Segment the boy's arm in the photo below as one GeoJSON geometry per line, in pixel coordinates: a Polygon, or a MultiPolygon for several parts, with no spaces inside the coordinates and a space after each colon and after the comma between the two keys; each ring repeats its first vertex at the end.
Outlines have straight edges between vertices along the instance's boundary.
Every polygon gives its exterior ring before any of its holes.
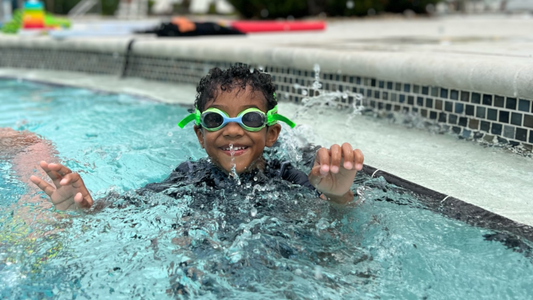
{"type": "Polygon", "coordinates": [[[308,177],[311,184],[317,188],[323,195],[326,199],[337,203],[344,204],[352,201],[354,196],[350,189],[355,177],[357,171],[361,170],[363,166],[364,157],[362,153],[358,148],[354,150],[350,144],[345,143],[341,146],[334,144],[330,149],[324,148],[320,148],[317,152],[315,159],[314,165],[308,177]]]}

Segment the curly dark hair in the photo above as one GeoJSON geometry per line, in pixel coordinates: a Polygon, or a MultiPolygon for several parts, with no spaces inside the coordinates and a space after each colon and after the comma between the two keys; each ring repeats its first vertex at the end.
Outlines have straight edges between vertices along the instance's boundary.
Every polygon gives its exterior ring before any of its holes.
{"type": "Polygon", "coordinates": [[[197,93],[195,101],[195,107],[203,111],[207,102],[217,98],[219,91],[226,92],[232,91],[234,87],[245,91],[246,86],[250,86],[254,92],[261,91],[266,99],[267,103],[267,110],[274,108],[277,104],[277,100],[275,94],[275,87],[272,82],[271,75],[256,69],[253,69],[245,65],[237,65],[225,70],[216,67],[210,70],[208,74],[201,79],[196,89],[197,93]]]}

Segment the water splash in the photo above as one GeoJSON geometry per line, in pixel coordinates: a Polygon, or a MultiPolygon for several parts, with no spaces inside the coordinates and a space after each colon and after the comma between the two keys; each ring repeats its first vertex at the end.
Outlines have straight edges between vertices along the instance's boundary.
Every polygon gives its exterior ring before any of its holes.
{"type": "Polygon", "coordinates": [[[301,102],[303,106],[295,112],[295,117],[300,117],[306,114],[308,110],[312,108],[314,110],[319,109],[319,111],[329,108],[334,108],[341,109],[347,105],[342,103],[349,99],[351,103],[349,107],[349,115],[346,122],[347,124],[356,116],[361,115],[361,113],[364,109],[363,102],[364,96],[359,93],[348,91],[326,91],[322,89],[322,84],[320,81],[320,66],[316,63],[313,69],[315,74],[313,83],[309,87],[297,84],[294,84],[294,88],[301,91],[301,93],[304,97],[301,102]],[[308,94],[307,90],[312,90],[314,93],[308,94]]]}
{"type": "Polygon", "coordinates": [[[237,181],[237,185],[241,185],[241,181],[236,171],[235,156],[234,157],[235,152],[234,145],[232,144],[229,145],[231,157],[231,162],[232,166],[231,171],[229,175],[237,181]]]}

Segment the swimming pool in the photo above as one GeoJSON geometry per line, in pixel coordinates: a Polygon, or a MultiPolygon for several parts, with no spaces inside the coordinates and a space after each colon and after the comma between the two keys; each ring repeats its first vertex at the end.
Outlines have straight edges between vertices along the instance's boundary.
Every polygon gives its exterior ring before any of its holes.
{"type": "MultiPolygon", "coordinates": [[[[131,197],[128,205],[120,196],[114,206],[90,214],[74,213],[61,214],[40,206],[24,204],[20,199],[27,189],[16,176],[10,158],[4,157],[0,164],[1,209],[0,296],[7,298],[50,298],[59,299],[114,298],[118,299],[205,298],[374,299],[447,299],[451,298],[526,299],[533,291],[529,278],[533,275],[531,243],[514,236],[470,226],[431,211],[410,192],[388,184],[381,178],[370,178],[360,173],[352,188],[361,195],[357,202],[345,208],[332,207],[302,190],[291,188],[272,190],[268,185],[254,184],[237,188],[228,193],[214,197],[211,191],[201,188],[193,192],[189,187],[182,187],[183,197],[177,200],[161,195],[153,195],[148,199],[131,197]],[[29,207],[33,219],[16,218],[29,207]]],[[[81,172],[87,185],[96,198],[111,193],[125,195],[147,183],[163,180],[176,165],[190,158],[197,159],[204,156],[191,130],[179,130],[175,123],[188,112],[180,106],[163,104],[122,94],[111,94],[11,80],[0,80],[2,93],[1,108],[0,126],[32,131],[52,142],[60,157],[71,168],[81,172]]],[[[294,158],[299,157],[289,141],[306,139],[301,129],[290,131],[284,127],[280,156],[294,158]]]]}

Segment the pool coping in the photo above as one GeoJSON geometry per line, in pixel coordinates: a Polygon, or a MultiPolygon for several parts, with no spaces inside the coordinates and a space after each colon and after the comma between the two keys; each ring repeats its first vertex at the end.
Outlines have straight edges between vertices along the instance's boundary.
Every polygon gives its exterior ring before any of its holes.
{"type": "Polygon", "coordinates": [[[199,39],[190,38],[178,39],[155,39],[150,37],[140,36],[113,38],[75,38],[60,40],[46,36],[34,38],[0,35],[0,49],[16,47],[57,50],[80,51],[90,51],[127,56],[127,54],[199,60],[214,58],[219,61],[231,61],[259,65],[289,66],[301,69],[311,69],[315,64],[319,64],[324,72],[355,75],[380,79],[416,83],[421,85],[438,86],[454,89],[477,91],[513,97],[530,97],[533,93],[533,65],[528,57],[518,57],[510,56],[496,60],[490,56],[467,57],[454,53],[438,53],[438,59],[435,53],[419,51],[402,52],[398,51],[345,51],[330,49],[308,48],[302,45],[285,41],[273,44],[271,41],[249,40],[242,37],[206,37],[199,39]]]}
{"type": "MultiPolygon", "coordinates": [[[[522,224],[511,219],[489,211],[481,207],[425,187],[380,169],[364,164],[362,172],[373,178],[382,177],[389,183],[405,189],[417,195],[427,209],[445,216],[449,218],[461,221],[469,225],[497,231],[501,234],[494,239],[505,244],[509,240],[516,241],[516,238],[509,236],[509,233],[533,242],[533,226],[522,224]]],[[[40,78],[36,78],[32,76],[24,76],[20,77],[7,75],[0,67],[0,78],[5,79],[19,79],[57,86],[72,87],[78,87],[100,92],[110,92],[115,93],[122,92],[115,89],[80,84],[74,81],[65,83],[52,79],[40,78]]],[[[165,101],[152,97],[148,94],[132,94],[135,96],[155,101],[190,106],[190,101],[172,102],[165,101]]]]}

